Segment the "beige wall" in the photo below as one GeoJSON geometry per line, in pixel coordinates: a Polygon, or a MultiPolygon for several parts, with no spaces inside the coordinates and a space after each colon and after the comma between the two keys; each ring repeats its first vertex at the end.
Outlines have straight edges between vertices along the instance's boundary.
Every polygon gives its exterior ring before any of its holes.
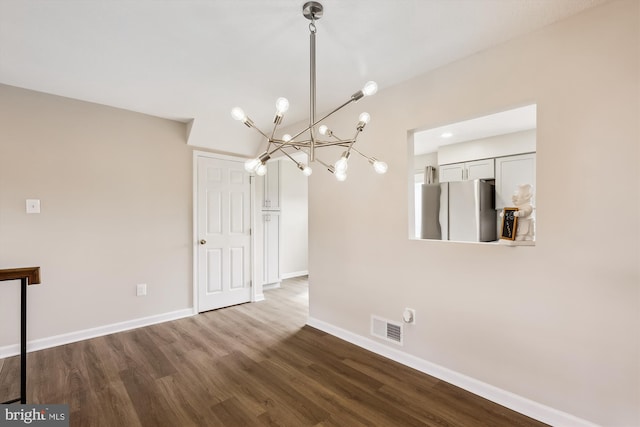
{"type": "MultiPolygon", "coordinates": [[[[366,108],[373,118],[361,138],[364,150],[389,162],[389,173],[377,177],[363,159],[350,159],[349,180],[339,184],[327,173],[312,174],[310,185],[310,317],[368,338],[372,313],[400,322],[403,307],[416,308],[418,323],[405,331],[405,352],[563,412],[607,426],[640,426],[640,354],[639,157],[640,136],[639,2],[632,0],[610,3],[511,42],[477,54],[362,100],[352,114],[366,108]],[[513,248],[487,244],[469,244],[408,240],[409,169],[414,167],[406,148],[408,130],[457,121],[532,103],[538,106],[537,147],[537,246],[513,248]]],[[[334,130],[354,124],[346,121],[333,125],[334,130]]]]}
{"type": "MultiPolygon", "coordinates": [[[[29,289],[29,339],[34,340],[135,319],[186,309],[192,306],[192,290],[191,149],[185,145],[185,124],[98,105],[0,85],[0,268],[40,266],[43,284],[29,289]],[[42,214],[25,214],[25,200],[29,198],[40,199],[42,214]],[[148,297],[135,297],[136,283],[148,283],[148,297]]],[[[0,321],[15,322],[16,328],[0,327],[0,347],[18,343],[18,287],[0,284],[0,321]]]]}

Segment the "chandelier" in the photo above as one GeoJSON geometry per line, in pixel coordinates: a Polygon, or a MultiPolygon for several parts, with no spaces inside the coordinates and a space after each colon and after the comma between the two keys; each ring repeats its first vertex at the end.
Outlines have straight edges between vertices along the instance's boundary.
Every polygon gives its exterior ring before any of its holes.
{"type": "Polygon", "coordinates": [[[310,35],[310,102],[309,125],[294,135],[285,134],[278,138],[276,134],[278,127],[283,121],[284,113],[289,109],[289,101],[285,98],[281,97],[276,100],[276,113],[273,121],[274,127],[270,134],[260,130],[241,108],[237,107],[232,109],[231,114],[233,118],[244,123],[247,127],[255,129],[267,140],[266,150],[257,157],[245,162],[245,168],[248,172],[263,176],[266,172],[266,162],[279,152],[291,159],[306,176],[311,175],[312,170],[309,164],[316,161],[326,167],[328,171],[334,174],[337,180],[344,181],[347,176],[348,159],[353,151],[367,159],[377,173],[384,174],[387,170],[387,164],[373,157],[367,156],[358,150],[354,146],[358,137],[370,120],[370,115],[365,112],[361,113],[355,129],[355,135],[349,139],[338,138],[323,122],[329,117],[346,106],[359,100],[366,96],[374,95],[377,91],[377,84],[372,81],[367,82],[362,89],[353,94],[348,100],[321,118],[316,119],[316,60],[315,55],[316,21],[323,16],[323,6],[319,2],[309,1],[303,5],[303,16],[311,21],[309,25],[310,35]],[[332,165],[324,162],[315,154],[318,149],[337,146],[345,149],[339,159],[332,165]],[[291,155],[301,151],[306,153],[307,160],[306,164],[297,160],[291,155]]]}

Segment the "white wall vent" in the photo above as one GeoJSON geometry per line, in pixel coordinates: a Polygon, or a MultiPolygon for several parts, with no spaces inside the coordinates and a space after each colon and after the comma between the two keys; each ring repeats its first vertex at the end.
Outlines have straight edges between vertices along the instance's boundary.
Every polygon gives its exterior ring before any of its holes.
{"type": "Polygon", "coordinates": [[[376,316],[372,315],[371,320],[371,334],[376,337],[390,341],[403,346],[403,324],[395,322],[376,316]]]}

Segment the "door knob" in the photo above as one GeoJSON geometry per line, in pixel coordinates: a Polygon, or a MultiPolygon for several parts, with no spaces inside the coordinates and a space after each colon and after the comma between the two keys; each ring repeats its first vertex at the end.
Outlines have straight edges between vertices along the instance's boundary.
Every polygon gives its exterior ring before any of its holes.
{"type": "Polygon", "coordinates": [[[202,239],[201,239],[199,243],[202,245],[205,245],[206,244],[206,240],[202,239]]]}

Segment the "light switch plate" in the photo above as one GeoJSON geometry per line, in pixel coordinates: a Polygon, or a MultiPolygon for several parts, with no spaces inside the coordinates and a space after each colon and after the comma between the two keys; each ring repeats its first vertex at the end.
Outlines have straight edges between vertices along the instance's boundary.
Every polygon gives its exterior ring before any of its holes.
{"type": "Polygon", "coordinates": [[[40,200],[38,199],[27,199],[26,202],[26,213],[40,213],[40,200]]]}
{"type": "Polygon", "coordinates": [[[145,284],[137,284],[136,287],[136,296],[143,296],[147,295],[147,285],[145,284]]]}

